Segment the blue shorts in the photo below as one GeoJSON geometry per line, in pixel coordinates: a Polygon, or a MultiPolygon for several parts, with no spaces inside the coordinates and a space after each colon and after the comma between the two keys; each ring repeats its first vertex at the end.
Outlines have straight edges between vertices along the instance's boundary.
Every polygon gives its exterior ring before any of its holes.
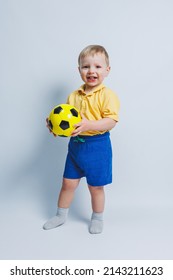
{"type": "Polygon", "coordinates": [[[91,186],[103,186],[112,182],[112,150],[110,138],[110,133],[106,132],[105,134],[99,135],[89,136],[71,137],[68,146],[68,152],[66,160],[65,168],[64,173],[64,178],[73,179],[78,179],[86,176],[87,183],[91,186]]]}

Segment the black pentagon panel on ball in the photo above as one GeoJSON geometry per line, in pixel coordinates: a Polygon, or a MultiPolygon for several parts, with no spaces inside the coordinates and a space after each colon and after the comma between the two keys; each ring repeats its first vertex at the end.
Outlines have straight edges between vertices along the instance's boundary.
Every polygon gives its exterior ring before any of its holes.
{"type": "Polygon", "coordinates": [[[51,130],[53,129],[53,125],[51,121],[52,120],[48,120],[48,125],[51,130]]]}
{"type": "Polygon", "coordinates": [[[64,121],[62,120],[59,126],[61,127],[61,129],[65,130],[69,128],[70,126],[68,121],[64,121]]]}
{"type": "Polygon", "coordinates": [[[78,117],[78,112],[73,108],[70,110],[72,114],[74,117],[78,117]]]}
{"type": "Polygon", "coordinates": [[[54,110],[54,114],[58,114],[64,109],[60,106],[56,107],[54,110]]]}

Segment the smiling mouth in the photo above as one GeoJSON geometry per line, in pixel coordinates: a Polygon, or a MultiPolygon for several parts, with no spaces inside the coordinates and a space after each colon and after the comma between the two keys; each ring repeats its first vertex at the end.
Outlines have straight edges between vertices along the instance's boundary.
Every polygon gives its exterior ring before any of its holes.
{"type": "Polygon", "coordinates": [[[97,80],[97,77],[92,76],[88,76],[87,79],[89,81],[93,81],[97,80]]]}

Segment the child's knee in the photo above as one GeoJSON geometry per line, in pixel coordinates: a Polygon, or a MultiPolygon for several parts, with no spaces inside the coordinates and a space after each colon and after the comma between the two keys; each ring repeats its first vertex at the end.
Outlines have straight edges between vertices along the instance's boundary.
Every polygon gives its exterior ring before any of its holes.
{"type": "Polygon", "coordinates": [[[89,186],[89,191],[90,189],[91,194],[96,195],[104,192],[104,187],[102,186],[97,186],[99,187],[93,186],[89,186]]]}
{"type": "Polygon", "coordinates": [[[62,189],[64,191],[74,191],[77,187],[79,183],[80,180],[78,179],[71,179],[63,178],[62,189]]]}

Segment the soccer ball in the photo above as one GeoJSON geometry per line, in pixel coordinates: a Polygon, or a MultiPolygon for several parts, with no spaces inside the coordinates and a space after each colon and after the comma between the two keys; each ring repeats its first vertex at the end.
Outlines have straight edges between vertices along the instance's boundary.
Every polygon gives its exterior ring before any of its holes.
{"type": "Polygon", "coordinates": [[[78,111],[75,107],[68,104],[61,104],[55,107],[54,107],[50,114],[48,118],[48,125],[51,131],[55,134],[62,137],[69,137],[75,128],[73,126],[81,121],[81,119],[80,115],[78,111]]]}

